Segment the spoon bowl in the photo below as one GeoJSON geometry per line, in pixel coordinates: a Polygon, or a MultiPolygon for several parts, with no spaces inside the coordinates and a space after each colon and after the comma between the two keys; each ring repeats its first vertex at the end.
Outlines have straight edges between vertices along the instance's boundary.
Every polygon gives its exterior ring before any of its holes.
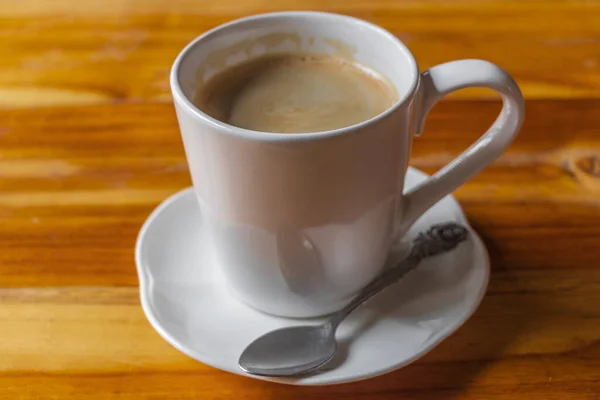
{"type": "Polygon", "coordinates": [[[299,326],[279,329],[268,333],[260,337],[250,344],[243,352],[240,358],[239,365],[243,371],[257,375],[274,376],[287,376],[300,374],[317,368],[324,364],[332,358],[336,350],[337,345],[334,332],[334,327],[330,322],[322,325],[310,326],[299,326]]]}

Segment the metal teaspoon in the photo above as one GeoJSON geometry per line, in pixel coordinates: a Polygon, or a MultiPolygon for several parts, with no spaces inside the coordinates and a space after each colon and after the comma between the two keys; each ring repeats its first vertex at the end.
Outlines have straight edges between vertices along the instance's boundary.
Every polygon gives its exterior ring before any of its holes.
{"type": "Polygon", "coordinates": [[[242,353],[238,362],[239,367],[244,371],[251,374],[269,376],[292,376],[309,373],[314,371],[332,359],[337,347],[335,332],[342,320],[351,312],[376,294],[397,281],[408,272],[412,270],[425,258],[451,250],[467,238],[468,231],[463,225],[452,222],[432,226],[427,232],[422,232],[413,240],[410,255],[395,266],[387,270],[361,290],[357,296],[346,306],[330,316],[326,322],[320,325],[311,325],[288,327],[272,331],[260,337],[247,346],[242,353]]]}

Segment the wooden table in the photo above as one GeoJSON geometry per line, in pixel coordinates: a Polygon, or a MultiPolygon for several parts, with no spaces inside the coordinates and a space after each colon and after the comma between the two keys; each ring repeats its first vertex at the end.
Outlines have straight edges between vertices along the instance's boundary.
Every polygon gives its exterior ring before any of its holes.
{"type": "MultiPolygon", "coordinates": [[[[382,399],[600,399],[600,61],[600,1],[400,0],[211,1],[207,0],[0,0],[0,399],[54,399],[77,398],[118,399],[316,399],[339,398],[382,399]],[[527,99],[527,118],[519,138],[505,155],[456,193],[471,221],[485,240],[494,261],[489,291],[477,313],[453,336],[412,366],[372,380],[332,387],[298,388],[263,382],[222,372],[189,359],[165,343],[146,321],[139,303],[133,248],[138,229],[150,211],[165,197],[191,184],[168,88],[168,71],[175,56],[186,43],[203,31],[236,17],[280,9],[323,9],[358,16],[382,25],[404,40],[416,55],[422,69],[456,58],[484,58],[501,65],[515,76],[527,99]]],[[[433,109],[424,135],[416,140],[412,165],[431,173],[451,159],[483,132],[499,110],[499,102],[486,91],[464,91],[433,109]]]]}

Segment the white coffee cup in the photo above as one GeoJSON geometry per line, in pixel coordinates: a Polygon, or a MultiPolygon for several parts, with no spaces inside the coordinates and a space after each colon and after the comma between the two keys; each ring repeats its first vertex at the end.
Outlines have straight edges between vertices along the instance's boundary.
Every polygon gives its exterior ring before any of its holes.
{"type": "Polygon", "coordinates": [[[191,175],[203,217],[202,226],[210,234],[217,263],[234,295],[256,309],[280,316],[307,317],[325,314],[340,308],[362,287],[379,274],[394,240],[402,236],[420,215],[499,156],[517,134],[524,116],[524,102],[516,82],[498,66],[482,60],[460,60],[438,65],[420,74],[413,55],[404,44],[386,30],[367,22],[347,16],[317,12],[279,12],[240,19],[215,28],[192,41],[177,58],[171,71],[171,87],[191,175]],[[400,96],[399,101],[379,116],[349,127],[324,132],[293,134],[275,134],[242,129],[214,119],[194,106],[192,102],[198,81],[204,81],[222,69],[260,55],[281,52],[320,52],[349,57],[385,75],[395,86],[400,96]],[[414,135],[419,135],[429,109],[446,94],[465,87],[484,87],[494,89],[503,97],[503,107],[497,119],[487,132],[462,154],[414,190],[403,195],[404,180],[414,135]]]}

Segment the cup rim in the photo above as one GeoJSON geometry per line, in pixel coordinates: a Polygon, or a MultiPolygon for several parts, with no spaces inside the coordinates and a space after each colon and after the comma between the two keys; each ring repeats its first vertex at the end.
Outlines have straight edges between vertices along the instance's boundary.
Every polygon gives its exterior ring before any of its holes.
{"type": "Polygon", "coordinates": [[[354,17],[341,14],[315,11],[283,11],[258,14],[233,20],[211,29],[195,38],[183,48],[176,58],[172,66],[170,74],[170,84],[174,101],[183,107],[185,111],[196,119],[213,126],[222,132],[238,137],[255,141],[282,142],[309,141],[329,138],[352,132],[359,131],[384,119],[401,107],[410,102],[416,90],[419,80],[419,71],[417,63],[412,53],[404,43],[387,30],[373,23],[354,17]],[[371,118],[349,126],[325,131],[294,133],[282,133],[257,131],[238,127],[213,118],[197,107],[185,95],[181,87],[178,76],[180,65],[188,54],[201,42],[220,31],[241,23],[261,19],[274,19],[282,16],[294,16],[348,19],[375,31],[391,40],[405,56],[415,77],[410,84],[409,89],[391,106],[383,112],[371,118]]]}

